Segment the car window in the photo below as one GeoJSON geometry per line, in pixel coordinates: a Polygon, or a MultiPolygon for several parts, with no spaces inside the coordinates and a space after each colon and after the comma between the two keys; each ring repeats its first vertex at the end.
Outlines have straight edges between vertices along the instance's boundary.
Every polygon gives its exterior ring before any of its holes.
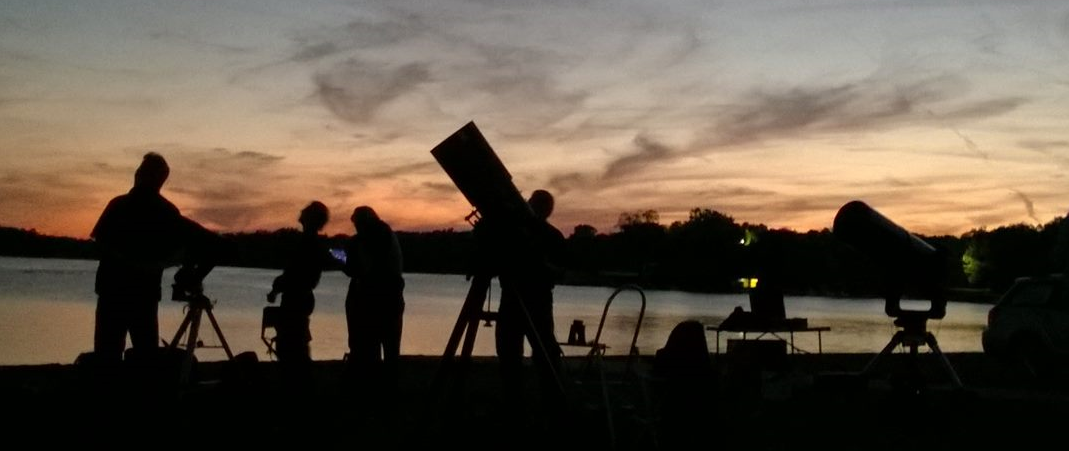
{"type": "Polygon", "coordinates": [[[1042,306],[1047,304],[1053,290],[1053,285],[1048,283],[1027,283],[1023,284],[1019,284],[1007,299],[1007,304],[1018,306],[1042,306]]]}

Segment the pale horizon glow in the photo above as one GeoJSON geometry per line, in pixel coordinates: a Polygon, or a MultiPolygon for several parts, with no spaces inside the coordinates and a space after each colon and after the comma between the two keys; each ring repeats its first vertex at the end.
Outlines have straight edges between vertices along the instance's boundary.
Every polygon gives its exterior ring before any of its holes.
{"type": "Polygon", "coordinates": [[[692,208],[714,209],[743,222],[804,231],[829,228],[839,206],[860,198],[908,230],[930,236],[1022,223],[1039,225],[1067,213],[1069,144],[1069,4],[1055,1],[814,1],[712,2],[702,0],[490,2],[485,0],[151,2],[128,0],[9,0],[0,5],[0,225],[84,239],[109,198],[129,190],[135,166],[147,150],[164,154],[173,169],[163,193],[187,215],[216,230],[230,232],[296,227],[297,212],[315,198],[333,210],[327,233],[352,233],[348,215],[357,205],[370,205],[398,230],[467,229],[468,205],[428,151],[470,120],[478,125],[525,195],[542,187],[557,195],[557,209],[551,221],[567,234],[579,223],[611,233],[620,213],[656,209],[663,224],[685,219],[692,208]]]}

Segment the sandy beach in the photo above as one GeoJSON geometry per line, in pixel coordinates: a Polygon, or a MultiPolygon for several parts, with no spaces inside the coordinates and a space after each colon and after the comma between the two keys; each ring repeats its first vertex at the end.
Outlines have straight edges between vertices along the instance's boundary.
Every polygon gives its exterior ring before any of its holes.
{"type": "Polygon", "coordinates": [[[710,370],[699,377],[665,377],[651,357],[594,359],[568,358],[562,378],[568,394],[564,409],[549,409],[537,384],[531,381],[521,399],[505,403],[494,358],[475,357],[469,366],[443,366],[439,356],[404,356],[396,393],[378,388],[362,393],[347,382],[342,361],[315,362],[314,387],[296,396],[280,385],[276,362],[255,362],[243,365],[224,362],[197,362],[195,382],[184,385],[166,383],[138,384],[129,371],[100,375],[73,364],[0,367],[0,392],[11,412],[22,412],[7,430],[18,433],[18,422],[96,431],[139,424],[147,430],[178,431],[181,440],[204,431],[216,440],[257,441],[286,436],[328,443],[380,443],[404,447],[451,445],[481,448],[671,449],[700,444],[712,449],[1001,449],[1062,449],[1059,424],[1069,413],[1069,388],[1063,383],[1023,379],[1007,366],[978,353],[954,353],[946,355],[964,387],[957,388],[934,354],[922,353],[915,357],[898,353],[880,359],[868,378],[857,375],[875,355],[871,354],[790,354],[786,358],[760,361],[740,355],[712,355],[710,370]]]}

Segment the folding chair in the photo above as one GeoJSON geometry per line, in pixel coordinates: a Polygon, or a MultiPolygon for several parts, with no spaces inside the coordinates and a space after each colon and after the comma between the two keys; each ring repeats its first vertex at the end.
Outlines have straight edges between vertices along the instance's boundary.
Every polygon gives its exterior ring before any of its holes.
{"type": "Polygon", "coordinates": [[[273,358],[276,354],[275,342],[277,337],[277,325],[281,315],[281,307],[277,306],[266,306],[263,310],[263,314],[261,326],[261,339],[265,344],[267,348],[267,352],[269,357],[273,358]],[[274,329],[274,334],[270,336],[267,335],[268,329],[274,329]]]}

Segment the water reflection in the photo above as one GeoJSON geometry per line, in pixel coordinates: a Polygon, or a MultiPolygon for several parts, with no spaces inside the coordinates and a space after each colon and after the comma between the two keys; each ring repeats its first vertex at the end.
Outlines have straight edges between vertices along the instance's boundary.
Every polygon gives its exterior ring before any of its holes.
{"type": "MultiPolygon", "coordinates": [[[[91,290],[96,261],[29,259],[0,257],[0,364],[70,363],[80,353],[91,349],[95,297],[91,290]]],[[[873,353],[881,351],[895,332],[892,320],[883,313],[883,300],[846,300],[817,297],[787,297],[786,302],[787,317],[806,317],[810,325],[832,327],[823,334],[823,352],[873,353]]],[[[405,325],[401,348],[405,355],[442,355],[469,286],[463,275],[408,274],[407,279],[405,325]]],[[[217,268],[205,281],[207,295],[216,300],[215,315],[233,351],[255,351],[266,361],[266,348],[260,340],[260,324],[265,295],[276,271],[225,267],[217,268]]],[[[708,325],[719,324],[737,305],[748,309],[748,298],[741,294],[712,295],[653,290],[645,292],[648,304],[637,345],[641,354],[652,354],[663,345],[675,324],[692,318],[708,325]]],[[[344,305],[347,280],[341,273],[326,273],[317,292],[317,306],[312,318],[312,354],[314,359],[340,359],[347,350],[344,305]]],[[[929,322],[928,329],[935,334],[944,352],[980,352],[980,336],[990,305],[949,303],[946,319],[929,322]]],[[[587,326],[587,338],[592,340],[611,288],[558,286],[555,310],[558,339],[563,340],[573,319],[581,319],[587,326]]],[[[624,291],[615,298],[607,316],[601,341],[609,346],[609,354],[626,354],[636,325],[640,304],[638,293],[624,291]]],[[[182,320],[184,303],[163,300],[160,309],[160,329],[164,339],[170,340],[182,320]]],[[[480,327],[473,354],[493,356],[493,329],[480,327]]],[[[812,353],[817,351],[816,334],[795,334],[795,347],[812,353]]],[[[200,360],[217,360],[226,358],[222,350],[202,349],[196,354],[200,360]]],[[[215,335],[206,327],[201,334],[209,346],[215,335]]],[[[498,290],[494,285],[490,300],[496,309],[498,290]]],[[[582,348],[565,348],[570,355],[586,353],[582,348]]],[[[721,349],[733,334],[721,334],[721,349]]],[[[708,333],[710,349],[715,348],[713,332],[708,333]]],[[[166,280],[173,276],[173,270],[165,273],[166,280]]]]}

